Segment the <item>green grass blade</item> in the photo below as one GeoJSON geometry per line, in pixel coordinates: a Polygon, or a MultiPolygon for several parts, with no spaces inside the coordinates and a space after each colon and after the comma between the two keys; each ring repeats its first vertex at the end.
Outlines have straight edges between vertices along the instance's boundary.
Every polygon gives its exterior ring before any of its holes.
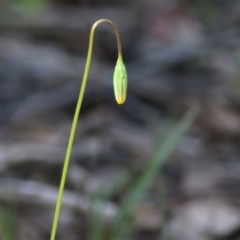
{"type": "Polygon", "coordinates": [[[101,189],[97,195],[98,196],[93,197],[90,208],[90,222],[91,224],[90,240],[99,240],[103,239],[104,231],[104,217],[97,211],[96,207],[100,201],[103,205],[102,207],[106,207],[104,206],[104,202],[110,197],[110,192],[105,191],[105,189],[101,189]]]}
{"type": "Polygon", "coordinates": [[[120,209],[118,216],[117,216],[114,224],[112,233],[109,240],[116,240],[120,234],[122,226],[125,220],[128,216],[133,207],[140,199],[143,195],[147,188],[151,183],[153,179],[157,174],[175,148],[178,143],[183,135],[189,128],[195,119],[197,115],[197,111],[191,108],[184,116],[181,120],[161,144],[161,145],[157,150],[155,154],[146,169],[137,181],[133,188],[129,192],[126,197],[120,209]]]}
{"type": "Polygon", "coordinates": [[[11,206],[0,207],[0,230],[1,234],[0,238],[4,240],[15,240],[16,238],[16,215],[15,215],[13,210],[11,207],[11,206]]]}

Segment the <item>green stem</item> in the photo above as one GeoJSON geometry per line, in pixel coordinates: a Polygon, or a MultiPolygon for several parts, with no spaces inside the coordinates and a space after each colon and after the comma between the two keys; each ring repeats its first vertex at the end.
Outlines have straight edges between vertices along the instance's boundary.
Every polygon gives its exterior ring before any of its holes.
{"type": "Polygon", "coordinates": [[[74,139],[78,120],[79,116],[86,85],[89,72],[93,46],[95,29],[99,24],[104,23],[104,22],[110,24],[113,29],[115,33],[117,41],[118,49],[118,57],[121,57],[122,54],[120,36],[118,30],[114,24],[110,21],[106,19],[101,19],[94,24],[91,29],[90,36],[89,45],[86,63],[82,82],[79,95],[75,112],[70,133],[67,149],[65,158],[64,163],[62,175],[60,183],[57,201],[55,211],[50,240],[55,240],[56,233],[59,220],[60,213],[63,194],[67,175],[70,160],[72,149],[74,139]]]}

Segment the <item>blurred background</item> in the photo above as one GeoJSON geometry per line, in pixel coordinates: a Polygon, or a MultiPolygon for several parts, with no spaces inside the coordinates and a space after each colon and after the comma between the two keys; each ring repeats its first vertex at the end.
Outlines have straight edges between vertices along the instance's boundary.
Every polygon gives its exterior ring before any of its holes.
{"type": "Polygon", "coordinates": [[[119,106],[115,103],[112,85],[112,78],[117,56],[117,47],[113,30],[106,24],[100,25],[96,31],[91,69],[75,140],[66,186],[57,236],[57,240],[113,240],[117,239],[142,240],[240,240],[240,143],[240,13],[240,2],[236,0],[225,1],[221,0],[131,0],[2,0],[0,10],[0,240],[45,240],[49,239],[65,152],[86,59],[90,29],[95,20],[107,18],[113,21],[120,30],[123,48],[123,56],[128,72],[129,84],[126,104],[119,106]],[[198,109],[198,116],[181,137],[174,151],[170,151],[161,166],[149,168],[156,154],[169,135],[176,137],[171,131],[189,109],[198,109]],[[150,179],[145,188],[136,188],[134,184],[145,180],[150,179]],[[127,198],[137,189],[139,198],[127,198]],[[124,213],[124,205],[126,210],[121,222],[119,213],[124,213]]]}

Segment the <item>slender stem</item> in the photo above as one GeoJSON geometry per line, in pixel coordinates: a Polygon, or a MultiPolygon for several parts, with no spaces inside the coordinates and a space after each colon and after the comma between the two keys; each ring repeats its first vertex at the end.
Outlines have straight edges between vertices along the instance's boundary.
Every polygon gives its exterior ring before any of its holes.
{"type": "Polygon", "coordinates": [[[90,67],[90,61],[91,61],[95,30],[98,25],[105,22],[112,26],[116,36],[118,49],[118,55],[121,56],[122,54],[120,36],[117,27],[109,20],[105,19],[101,19],[94,24],[91,29],[90,36],[89,45],[86,63],[82,82],[79,95],[75,112],[73,120],[69,138],[67,149],[65,157],[63,169],[59,189],[57,201],[55,211],[50,240],[55,240],[60,213],[63,194],[67,175],[70,160],[75,134],[76,129],[79,116],[83,98],[86,86],[88,76],[90,67]]]}

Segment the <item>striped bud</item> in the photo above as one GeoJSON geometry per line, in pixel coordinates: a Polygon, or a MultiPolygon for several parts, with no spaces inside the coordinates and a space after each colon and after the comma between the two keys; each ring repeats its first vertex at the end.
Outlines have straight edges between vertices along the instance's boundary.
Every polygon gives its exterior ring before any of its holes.
{"type": "Polygon", "coordinates": [[[127,93],[127,74],[125,66],[122,59],[122,56],[119,56],[116,64],[113,78],[113,82],[114,88],[115,98],[118,104],[122,104],[125,102],[127,93]]]}

